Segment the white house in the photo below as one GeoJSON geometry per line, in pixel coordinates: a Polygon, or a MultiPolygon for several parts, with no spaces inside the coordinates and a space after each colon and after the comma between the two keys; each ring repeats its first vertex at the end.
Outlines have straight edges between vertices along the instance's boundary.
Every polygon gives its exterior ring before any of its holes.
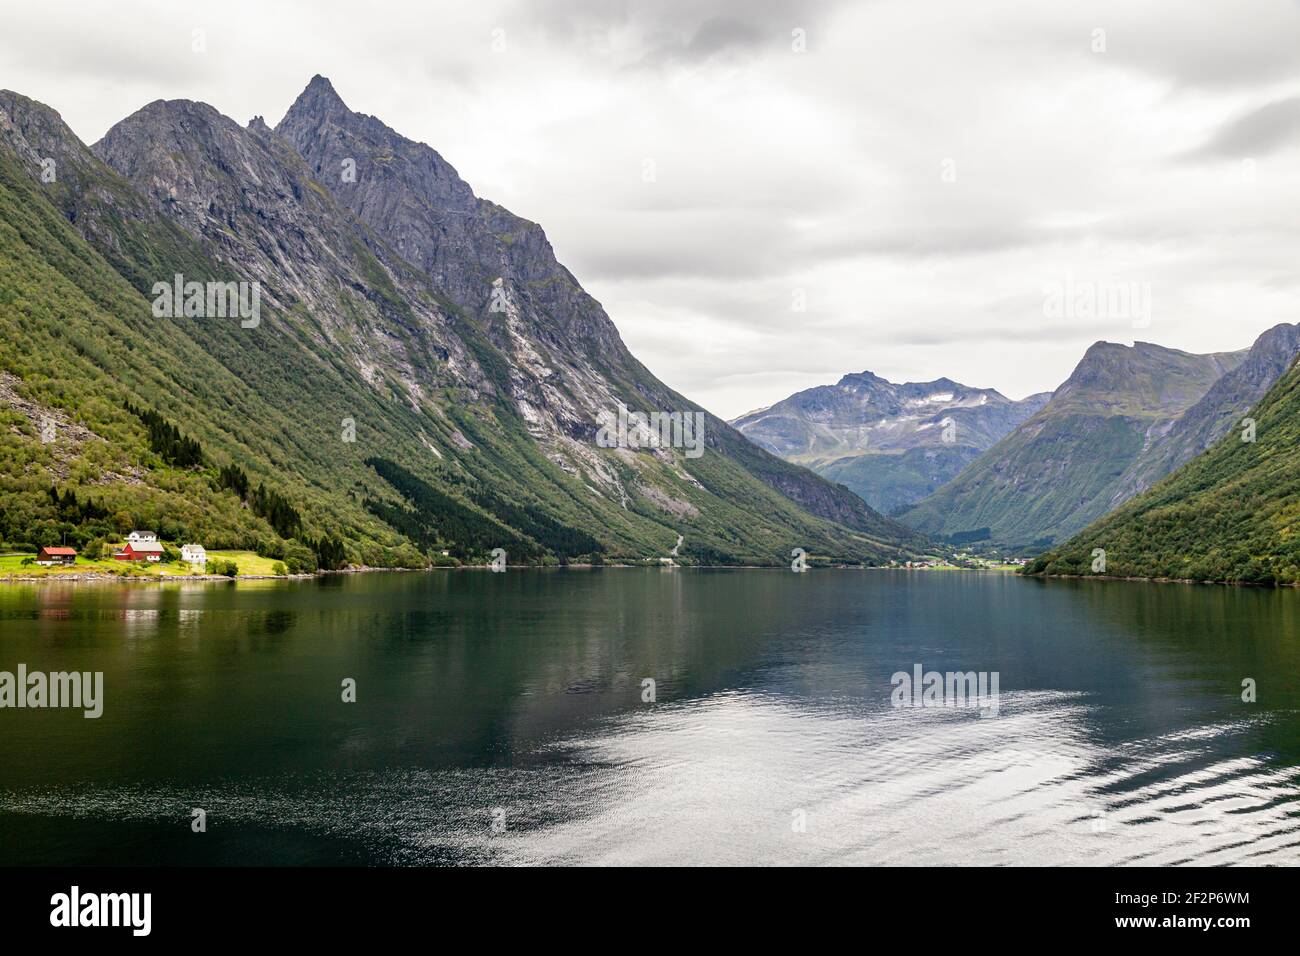
{"type": "Polygon", "coordinates": [[[156,532],[152,531],[147,531],[133,530],[126,536],[126,542],[133,545],[145,543],[158,542],[158,536],[156,532]]]}
{"type": "Polygon", "coordinates": [[[187,544],[182,546],[181,551],[181,558],[183,562],[202,567],[206,565],[207,558],[205,548],[199,544],[187,544]]]}

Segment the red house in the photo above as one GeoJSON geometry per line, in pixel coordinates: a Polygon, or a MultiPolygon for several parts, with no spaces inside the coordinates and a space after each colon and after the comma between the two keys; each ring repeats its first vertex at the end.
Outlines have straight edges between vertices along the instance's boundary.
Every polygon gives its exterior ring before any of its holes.
{"type": "Polygon", "coordinates": [[[114,554],[115,560],[132,561],[140,561],[159,562],[163,553],[163,548],[161,542],[154,541],[128,541],[122,550],[114,554]]]}
{"type": "Polygon", "coordinates": [[[77,552],[71,547],[52,546],[54,547],[42,547],[37,551],[36,564],[45,565],[63,564],[68,565],[74,564],[77,552]]]}

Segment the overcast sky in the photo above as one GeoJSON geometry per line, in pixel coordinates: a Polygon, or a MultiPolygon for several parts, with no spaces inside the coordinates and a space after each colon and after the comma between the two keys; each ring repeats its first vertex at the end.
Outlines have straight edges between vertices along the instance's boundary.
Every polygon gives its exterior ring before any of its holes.
{"type": "Polygon", "coordinates": [[[245,3],[120,0],[100,6],[45,0],[6,6],[0,44],[0,84],[52,105],[85,141],[94,142],[119,118],[158,98],[202,99],[244,124],[256,114],[275,124],[313,73],[325,74],[350,106],[438,149],[479,193],[544,226],[560,258],[606,307],[633,352],[664,381],[726,418],[865,368],[896,381],[947,377],[1017,397],[1059,385],[1091,342],[1144,340],[1196,352],[1244,348],[1268,326],[1300,319],[1300,4],[1297,0],[1093,2],[708,0],[245,3]]]}

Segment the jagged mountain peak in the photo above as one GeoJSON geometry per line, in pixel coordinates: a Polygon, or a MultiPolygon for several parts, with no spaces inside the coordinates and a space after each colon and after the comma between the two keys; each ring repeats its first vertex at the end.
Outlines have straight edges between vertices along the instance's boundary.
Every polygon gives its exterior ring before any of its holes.
{"type": "Polygon", "coordinates": [[[19,155],[28,162],[38,166],[44,160],[53,158],[64,175],[84,166],[89,159],[89,151],[64,121],[58,111],[45,104],[10,90],[0,90],[0,131],[19,155]]]}
{"type": "Polygon", "coordinates": [[[382,182],[390,186],[409,185],[423,202],[439,210],[452,210],[463,213],[474,210],[478,202],[471,188],[432,146],[406,138],[374,116],[356,112],[347,106],[328,79],[317,73],[297,98],[276,127],[276,131],[296,147],[329,185],[334,180],[362,186],[363,193],[368,182],[382,182]],[[356,179],[344,180],[341,174],[344,159],[359,164],[368,160],[373,161],[369,168],[356,168],[356,179]]]}
{"type": "Polygon", "coordinates": [[[331,98],[342,106],[342,100],[337,93],[331,81],[320,73],[313,75],[304,91],[303,96],[309,95],[319,98],[331,98]]]}
{"type": "Polygon", "coordinates": [[[629,358],[614,326],[600,306],[557,259],[542,227],[478,196],[434,148],[401,135],[375,117],[353,111],[310,84],[277,125],[275,131],[301,154],[321,184],[406,260],[424,271],[461,308],[482,318],[502,346],[507,344],[499,319],[503,312],[492,307],[494,282],[501,278],[504,295],[518,306],[518,319],[534,335],[588,351],[597,350],[615,362],[627,364],[629,358]]]}
{"type": "Polygon", "coordinates": [[[329,79],[320,74],[315,74],[293,103],[281,123],[292,117],[296,120],[311,118],[318,121],[347,119],[354,115],[338,93],[329,79]]]}
{"type": "Polygon", "coordinates": [[[885,379],[868,370],[863,370],[862,372],[845,374],[836,384],[840,386],[855,386],[863,384],[870,385],[879,385],[886,386],[892,384],[885,379]]]}
{"type": "MultiPolygon", "coordinates": [[[[945,376],[929,381],[895,383],[868,370],[857,373],[847,373],[833,386],[818,386],[798,392],[787,401],[803,396],[816,396],[820,390],[830,388],[907,398],[928,397],[947,394],[956,399],[969,396],[987,396],[989,400],[1004,402],[1010,401],[995,389],[978,388],[965,385],[945,376]]],[[[767,411],[766,407],[755,411],[767,411]]]]}
{"type": "Polygon", "coordinates": [[[279,324],[285,311],[306,310],[313,318],[309,334],[319,355],[346,355],[365,378],[381,393],[396,379],[412,397],[447,383],[491,390],[475,360],[452,333],[427,279],[361,228],[347,210],[313,179],[311,170],[291,145],[260,121],[243,127],[208,104],[187,100],[157,100],[118,122],[93,148],[95,155],[153,201],[162,217],[208,245],[209,253],[242,279],[259,282],[261,302],[275,307],[267,325],[279,324]]]}

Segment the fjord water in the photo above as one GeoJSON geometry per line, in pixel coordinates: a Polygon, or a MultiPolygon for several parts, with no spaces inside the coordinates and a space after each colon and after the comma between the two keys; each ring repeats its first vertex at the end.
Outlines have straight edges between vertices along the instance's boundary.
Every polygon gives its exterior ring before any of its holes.
{"type": "Polygon", "coordinates": [[[632,569],[511,571],[372,574],[293,582],[171,585],[39,584],[0,586],[0,669],[104,671],[104,714],[94,721],[72,710],[0,710],[0,864],[457,864],[1297,864],[1300,854],[1300,592],[1104,582],[1037,581],[990,573],[632,569]],[[996,715],[961,708],[892,708],[890,676],[920,663],[928,670],[998,671],[1001,701],[996,715]],[[341,702],[342,679],[357,680],[356,703],[341,702]],[[1242,679],[1257,681],[1258,702],[1241,701],[1242,679]],[[206,833],[191,832],[193,809],[206,810],[206,833]],[[655,702],[643,702],[643,679],[655,680],[655,702]]]}

